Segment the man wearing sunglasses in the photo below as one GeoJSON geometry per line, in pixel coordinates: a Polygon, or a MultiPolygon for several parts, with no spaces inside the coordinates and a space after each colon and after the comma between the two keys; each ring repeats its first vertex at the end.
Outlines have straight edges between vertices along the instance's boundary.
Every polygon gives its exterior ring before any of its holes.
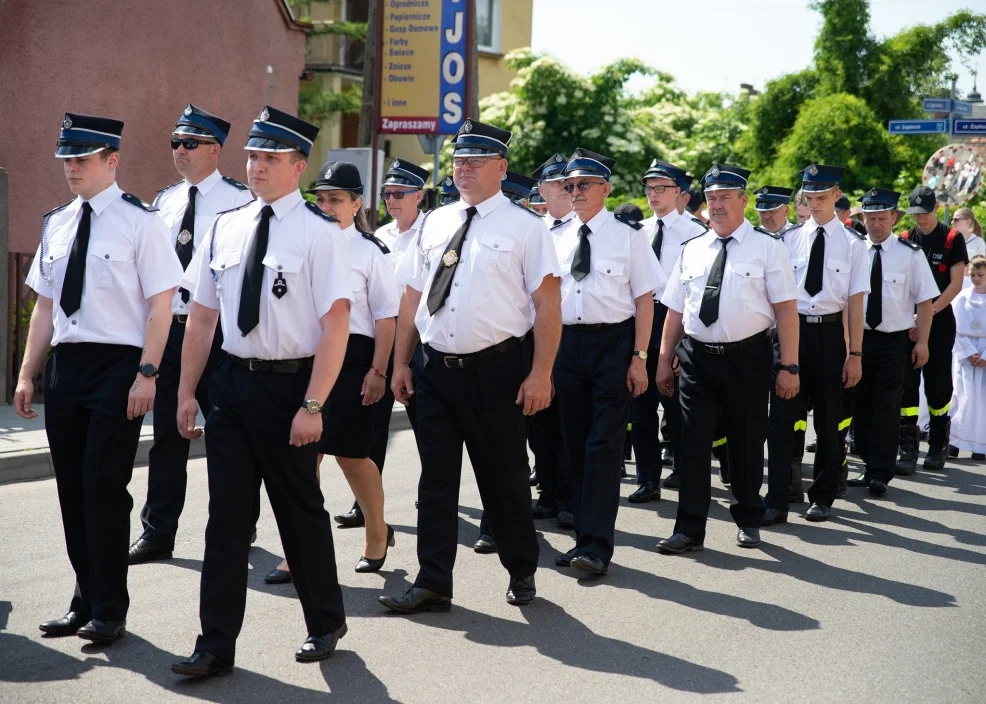
{"type": "MultiPolygon", "coordinates": [[[[188,269],[194,254],[198,252],[217,213],[252,202],[253,196],[245,185],[220,173],[216,165],[231,124],[221,118],[189,103],[178,119],[170,140],[174,164],[183,180],[160,191],[154,202],[170,231],[172,244],[184,269],[188,269]]],[[[190,442],[179,434],[176,423],[178,385],[180,374],[181,352],[190,304],[189,290],[179,287],[172,301],[172,318],[168,340],[160,366],[154,409],[154,443],[149,454],[148,494],[141,516],[144,532],[129,548],[129,563],[134,564],[171,558],[180,516],[184,505],[187,479],[186,470],[190,442]]],[[[198,386],[196,397],[204,415],[211,409],[208,394],[209,373],[219,359],[223,335],[217,330],[208,366],[198,386]]]]}
{"type": "Polygon", "coordinates": [[[601,575],[607,572],[614,548],[625,430],[630,416],[632,399],[648,389],[647,358],[653,320],[655,294],[661,294],[667,281],[639,221],[605,210],[605,199],[611,192],[610,178],[616,161],[579,147],[567,163],[565,186],[576,215],[555,239],[562,269],[562,340],[553,372],[563,440],[571,469],[576,546],[556,559],[556,565],[572,567],[577,573],[601,575]]]}

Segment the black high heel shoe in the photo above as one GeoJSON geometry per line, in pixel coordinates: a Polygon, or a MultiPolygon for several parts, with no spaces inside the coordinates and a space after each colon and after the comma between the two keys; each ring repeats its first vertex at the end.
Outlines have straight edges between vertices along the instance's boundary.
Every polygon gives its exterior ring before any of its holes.
{"type": "Polygon", "coordinates": [[[378,559],[370,559],[362,555],[355,568],[355,572],[360,573],[377,572],[382,568],[386,560],[388,548],[396,546],[394,528],[388,524],[387,541],[384,556],[378,559]]]}

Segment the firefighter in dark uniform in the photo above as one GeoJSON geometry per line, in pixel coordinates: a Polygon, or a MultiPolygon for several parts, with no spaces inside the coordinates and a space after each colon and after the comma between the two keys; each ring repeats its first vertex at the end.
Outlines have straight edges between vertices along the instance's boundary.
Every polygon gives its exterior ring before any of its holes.
{"type": "Polygon", "coordinates": [[[128,491],[143,416],[153,408],[158,371],[171,323],[171,301],[183,273],[165,224],[154,208],[121,190],[116,182],[123,123],[113,119],[65,113],[56,150],[70,189],[78,197],[45,215],[39,248],[26,282],[38,294],[15,394],[15,411],[24,419],[38,416],[31,406],[34,376],[52,345],[45,372],[45,425],[57,487],[68,555],[76,576],[76,591],[66,616],[40,624],[41,631],[53,636],[76,635],[95,642],[111,642],[124,633],[129,601],[127,586],[127,550],[132,499],[128,491]]]}

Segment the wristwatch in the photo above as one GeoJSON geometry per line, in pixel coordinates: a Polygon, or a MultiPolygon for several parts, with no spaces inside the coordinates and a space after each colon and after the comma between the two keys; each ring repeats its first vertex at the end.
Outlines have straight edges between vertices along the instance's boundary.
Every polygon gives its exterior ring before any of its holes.
{"type": "Polygon", "coordinates": [[[648,352],[643,350],[634,350],[632,355],[638,357],[645,362],[648,358],[648,352]]]}
{"type": "Polygon", "coordinates": [[[150,363],[146,363],[139,366],[138,370],[140,374],[146,377],[150,378],[154,378],[158,376],[158,367],[157,367],[150,363]]]}
{"type": "Polygon", "coordinates": [[[849,354],[849,356],[858,357],[862,357],[863,353],[860,351],[851,351],[847,354],[849,354]]]}
{"type": "Polygon", "coordinates": [[[779,363],[774,364],[775,371],[786,371],[793,375],[798,375],[800,370],[799,365],[795,364],[787,365],[783,365],[779,363]]]}
{"type": "Polygon", "coordinates": [[[309,399],[304,402],[302,406],[308,414],[313,415],[320,415],[323,409],[323,405],[318,401],[314,399],[309,399]]]}

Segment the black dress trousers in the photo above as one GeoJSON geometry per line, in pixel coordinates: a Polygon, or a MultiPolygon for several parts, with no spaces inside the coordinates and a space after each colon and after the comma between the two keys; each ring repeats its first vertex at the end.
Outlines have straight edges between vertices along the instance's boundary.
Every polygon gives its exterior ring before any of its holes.
{"type": "Polygon", "coordinates": [[[206,423],[210,502],[201,582],[200,617],[202,632],[194,647],[231,660],[235,655],[235,643],[243,622],[247,588],[249,550],[261,480],[265,485],[301,605],[309,635],[323,636],[339,628],[345,621],[342,593],[338,583],[331,524],[316,475],[318,444],[314,442],[299,448],[289,445],[291,423],[305,398],[311,370],[305,369],[293,374],[254,372],[225,358],[213,373],[209,392],[214,408],[206,423]]]}
{"type": "Polygon", "coordinates": [[[660,482],[663,467],[661,460],[661,431],[673,453],[677,453],[678,437],[680,430],[680,410],[677,397],[660,395],[655,381],[664,324],[668,309],[662,304],[656,303],[651,339],[648,350],[647,371],[649,383],[646,392],[633,399],[631,416],[632,428],[631,435],[639,485],[649,481],[656,484],[660,482]],[[664,409],[663,419],[659,419],[658,410],[659,403],[664,409]]]}
{"type": "Polygon", "coordinates": [[[718,353],[710,351],[703,343],[690,339],[683,340],[676,348],[680,363],[679,390],[683,439],[675,465],[680,475],[679,501],[674,532],[684,534],[699,542],[704,541],[708,513],[711,501],[711,445],[724,429],[733,499],[729,512],[738,527],[759,527],[764,513],[764,505],[759,493],[763,479],[764,445],[767,433],[768,391],[772,362],[769,337],[760,332],[740,346],[718,353]]]}
{"type": "MultiPolygon", "coordinates": [[[[173,319],[159,369],[153,416],[154,442],[149,452],[148,463],[148,488],[146,502],[141,512],[143,538],[169,550],[173,549],[180,516],[184,506],[187,482],[187,464],[190,442],[179,434],[177,426],[177,407],[182,348],[186,325],[173,319]]],[[[210,375],[221,357],[222,333],[217,325],[209,360],[196,389],[196,399],[204,416],[208,417],[211,407],[208,391],[210,375]]]]}
{"type": "MultiPolygon", "coordinates": [[[[552,399],[551,405],[529,418],[528,423],[529,432],[528,437],[535,459],[538,479],[541,489],[540,502],[546,506],[552,506],[564,511],[572,511],[572,501],[571,477],[565,454],[562,449],[560,422],[557,399],[552,399]]],[[[534,336],[532,331],[527,334],[528,356],[533,360],[534,348],[534,336]]]]}
{"type": "Polygon", "coordinates": [[[906,331],[887,333],[865,329],[863,338],[862,377],[855,389],[855,407],[853,424],[854,436],[857,450],[866,467],[866,477],[888,483],[893,479],[897,454],[899,432],[898,413],[902,391],[905,367],[910,365],[908,350],[912,348],[906,331]]]}
{"type": "MultiPolygon", "coordinates": [[[[921,368],[914,370],[907,360],[903,391],[900,423],[904,425],[916,425],[918,421],[920,384],[923,373],[925,393],[930,415],[929,435],[932,443],[946,443],[945,430],[953,390],[952,367],[952,353],[956,332],[956,322],[951,307],[933,316],[929,339],[929,361],[921,368]]],[[[907,356],[908,361],[914,345],[909,342],[907,356]]]]}
{"type": "Polygon", "coordinates": [[[425,346],[420,373],[416,378],[417,441],[422,465],[418,496],[417,550],[420,569],[414,584],[451,598],[453,594],[453,572],[459,533],[458,508],[463,444],[474,470],[487,522],[497,542],[499,560],[512,577],[524,578],[536,572],[539,551],[531,508],[525,421],[522,407],[515,403],[517,393],[527,374],[524,351],[521,344],[464,369],[447,367],[442,356],[425,346]]]}
{"type": "Polygon", "coordinates": [[[615,524],[619,503],[624,436],[630,413],[632,396],[626,385],[626,377],[634,346],[634,318],[599,330],[575,326],[565,326],[554,368],[556,392],[563,441],[571,469],[574,523],[576,527],[576,555],[593,554],[608,565],[613,555],[615,524]]]}
{"type": "MultiPolygon", "coordinates": [[[[817,443],[813,466],[813,481],[807,492],[809,501],[830,507],[834,501],[841,469],[845,431],[838,428],[846,416],[842,375],[847,353],[842,321],[809,324],[800,316],[800,342],[799,347],[800,393],[792,399],[780,399],[771,387],[768,438],[768,490],[766,500],[767,507],[783,511],[788,511],[788,490],[794,453],[794,422],[806,416],[808,408],[812,407],[817,443]]],[[[780,350],[778,342],[775,346],[774,359],[779,362],[780,350]]]]}
{"type": "Polygon", "coordinates": [[[62,344],[55,347],[47,363],[45,378],[45,424],[56,480],[68,555],[76,575],[77,589],[69,608],[98,620],[115,621],[126,619],[129,603],[127,586],[128,552],[132,498],[127,489],[132,473],[142,419],[127,420],[128,396],[140,363],[141,349],[129,346],[91,343],[62,344]]]}

